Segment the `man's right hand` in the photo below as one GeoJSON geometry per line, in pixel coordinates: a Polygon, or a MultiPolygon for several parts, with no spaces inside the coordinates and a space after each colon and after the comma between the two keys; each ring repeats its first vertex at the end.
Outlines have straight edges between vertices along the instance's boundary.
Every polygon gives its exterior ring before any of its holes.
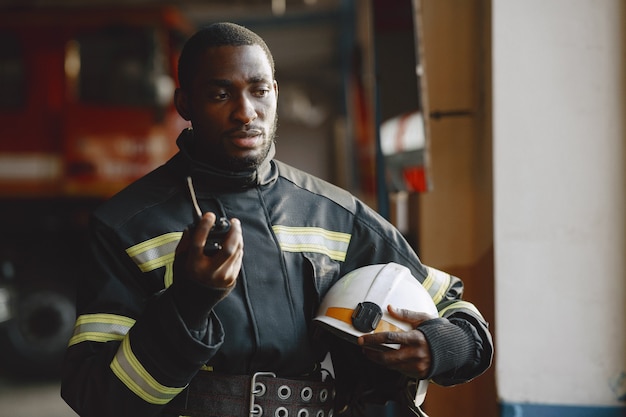
{"type": "Polygon", "coordinates": [[[231,228],[222,243],[222,248],[211,256],[205,256],[204,247],[210,231],[216,220],[215,214],[210,212],[204,214],[193,230],[186,229],[176,249],[174,272],[176,276],[182,273],[185,277],[209,288],[222,289],[230,289],[235,286],[242,265],[243,251],[243,241],[241,225],[239,219],[231,219],[231,228]]]}

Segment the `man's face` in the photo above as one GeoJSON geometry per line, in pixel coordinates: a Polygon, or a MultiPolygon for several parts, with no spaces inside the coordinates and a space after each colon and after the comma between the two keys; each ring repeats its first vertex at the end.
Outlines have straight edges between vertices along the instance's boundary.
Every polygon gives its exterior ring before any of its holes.
{"type": "Polygon", "coordinates": [[[278,88],[272,74],[270,63],[263,49],[257,45],[250,46],[224,46],[208,48],[202,57],[193,80],[191,90],[186,92],[177,91],[177,104],[182,116],[191,121],[195,137],[194,157],[200,160],[230,171],[238,171],[257,167],[267,155],[273,141],[276,128],[276,115],[278,88]]]}

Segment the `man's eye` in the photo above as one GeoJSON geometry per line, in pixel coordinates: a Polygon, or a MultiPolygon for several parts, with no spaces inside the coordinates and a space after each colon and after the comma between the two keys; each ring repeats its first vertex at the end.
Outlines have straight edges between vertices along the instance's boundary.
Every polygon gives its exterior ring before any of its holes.
{"type": "Polygon", "coordinates": [[[268,89],[258,89],[257,91],[256,89],[255,95],[258,97],[263,97],[267,96],[270,92],[270,90],[268,89]]]}
{"type": "Polygon", "coordinates": [[[206,95],[207,99],[218,101],[224,100],[228,99],[229,95],[227,90],[217,88],[215,89],[210,89],[206,91],[206,95]]]}

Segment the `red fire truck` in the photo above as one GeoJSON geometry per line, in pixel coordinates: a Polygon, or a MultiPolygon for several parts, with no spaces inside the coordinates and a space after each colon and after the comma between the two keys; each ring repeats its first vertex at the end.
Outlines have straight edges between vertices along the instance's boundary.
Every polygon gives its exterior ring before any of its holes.
{"type": "Polygon", "coordinates": [[[74,287],[77,280],[90,273],[85,232],[89,212],[103,200],[130,182],[162,163],[174,153],[174,140],[185,124],[175,111],[172,101],[177,58],[182,44],[193,28],[180,13],[170,8],[78,9],[0,10],[0,323],[0,372],[7,369],[23,375],[56,374],[75,319],[74,287]]]}

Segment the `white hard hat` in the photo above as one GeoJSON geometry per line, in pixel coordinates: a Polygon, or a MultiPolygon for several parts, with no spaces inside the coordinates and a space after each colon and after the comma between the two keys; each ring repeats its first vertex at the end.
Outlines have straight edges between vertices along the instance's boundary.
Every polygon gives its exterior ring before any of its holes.
{"type": "MultiPolygon", "coordinates": [[[[387,306],[425,313],[434,318],[438,317],[438,311],[430,295],[417,279],[413,277],[409,269],[396,263],[388,263],[365,266],[352,271],[341,278],[333,285],[324,297],[314,321],[335,334],[355,344],[356,338],[367,333],[376,333],[390,331],[408,331],[413,329],[410,324],[396,319],[388,313],[387,306]]],[[[388,348],[398,348],[398,345],[384,344],[388,348]]]]}
{"type": "MultiPolygon", "coordinates": [[[[363,334],[391,331],[408,331],[413,329],[410,324],[393,318],[387,311],[388,305],[417,312],[425,313],[434,318],[438,317],[438,311],[429,293],[411,273],[409,269],[396,263],[370,265],[359,268],[347,274],[336,282],[324,297],[314,321],[334,334],[353,343],[363,334]]],[[[414,404],[418,409],[425,399],[429,381],[419,380],[416,385],[414,404]]],[[[383,344],[381,348],[399,349],[398,344],[383,344]]]]}

